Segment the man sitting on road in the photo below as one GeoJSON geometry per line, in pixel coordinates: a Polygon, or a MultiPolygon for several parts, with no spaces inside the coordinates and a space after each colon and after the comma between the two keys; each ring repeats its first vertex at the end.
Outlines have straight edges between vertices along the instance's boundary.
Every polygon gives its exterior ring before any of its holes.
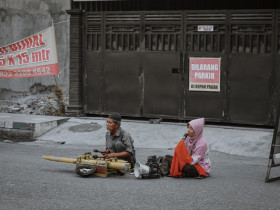
{"type": "Polygon", "coordinates": [[[101,152],[104,158],[112,158],[117,157],[117,158],[125,160],[131,163],[131,169],[133,169],[136,161],[135,156],[135,151],[133,143],[134,141],[128,132],[127,132],[120,127],[121,123],[121,116],[119,113],[115,112],[109,115],[107,119],[107,129],[108,131],[105,136],[106,140],[106,150],[101,152]]]}

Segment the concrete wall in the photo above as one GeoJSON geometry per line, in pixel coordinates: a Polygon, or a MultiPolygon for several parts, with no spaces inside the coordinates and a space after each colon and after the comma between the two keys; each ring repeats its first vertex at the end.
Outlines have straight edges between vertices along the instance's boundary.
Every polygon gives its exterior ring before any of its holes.
{"type": "MultiPolygon", "coordinates": [[[[69,90],[69,28],[70,24],[69,22],[70,16],[66,14],[66,10],[70,9],[70,0],[0,0],[0,47],[22,39],[38,32],[50,26],[54,23],[55,31],[58,57],[60,74],[57,78],[58,84],[64,88],[64,90],[69,90]],[[63,22],[56,24],[58,22],[63,22]]],[[[40,83],[45,86],[54,85],[54,76],[47,76],[45,77],[22,78],[12,79],[0,79],[0,93],[19,91],[29,92],[30,87],[36,83],[40,83]]]]}

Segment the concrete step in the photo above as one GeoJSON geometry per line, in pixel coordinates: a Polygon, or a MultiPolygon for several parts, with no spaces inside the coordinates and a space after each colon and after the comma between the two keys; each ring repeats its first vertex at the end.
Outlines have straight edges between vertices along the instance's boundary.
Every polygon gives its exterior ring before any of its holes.
{"type": "Polygon", "coordinates": [[[69,117],[75,117],[82,116],[83,112],[82,114],[82,106],[78,105],[68,105],[66,108],[66,110],[65,115],[69,117]]]}
{"type": "Polygon", "coordinates": [[[32,141],[36,138],[44,134],[50,130],[65,122],[71,118],[65,117],[46,116],[40,115],[15,114],[9,113],[0,113],[0,140],[13,139],[21,140],[26,141],[32,141]]]}

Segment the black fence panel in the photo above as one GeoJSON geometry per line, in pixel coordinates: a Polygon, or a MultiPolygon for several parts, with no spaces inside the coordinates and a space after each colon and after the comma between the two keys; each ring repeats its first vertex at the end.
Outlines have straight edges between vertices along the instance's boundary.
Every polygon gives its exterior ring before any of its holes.
{"type": "Polygon", "coordinates": [[[93,52],[85,52],[84,57],[85,66],[84,71],[83,91],[84,99],[84,109],[87,113],[94,114],[100,114],[102,110],[101,100],[102,94],[103,96],[102,79],[101,81],[102,75],[102,57],[99,53],[93,52]]]}
{"type": "Polygon", "coordinates": [[[119,112],[123,115],[134,116],[140,116],[141,102],[141,74],[139,74],[140,61],[138,55],[129,53],[106,53],[104,57],[104,71],[103,78],[104,76],[103,103],[103,113],[108,114],[111,112],[119,112]]]}
{"type": "Polygon", "coordinates": [[[140,13],[128,12],[124,13],[120,12],[108,12],[104,14],[104,37],[103,35],[104,43],[103,47],[104,51],[104,57],[103,64],[104,68],[103,81],[104,86],[103,99],[103,113],[107,114],[111,112],[116,111],[129,116],[140,116],[141,108],[141,98],[142,94],[141,85],[141,70],[139,53],[140,47],[140,39],[141,17],[140,13]]]}
{"type": "Polygon", "coordinates": [[[193,54],[189,53],[185,58],[186,69],[187,69],[184,75],[184,85],[186,89],[184,97],[185,101],[184,106],[184,118],[191,118],[204,117],[213,121],[226,121],[227,114],[226,105],[226,87],[227,89],[226,82],[226,71],[227,57],[220,54],[213,54],[209,55],[205,54],[193,54]],[[216,92],[208,91],[189,91],[189,61],[191,57],[194,58],[213,58],[220,59],[220,91],[216,92]]]}
{"type": "Polygon", "coordinates": [[[182,50],[183,42],[183,15],[180,11],[168,12],[157,11],[153,12],[143,12],[143,44],[141,61],[142,60],[144,82],[143,85],[143,116],[148,117],[160,117],[177,118],[180,116],[181,98],[181,93],[182,91],[180,82],[181,72],[182,74],[180,63],[180,51],[182,50]]]}
{"type": "Polygon", "coordinates": [[[105,1],[106,0],[100,1],[101,0],[95,1],[91,0],[87,1],[83,0],[81,1],[72,1],[71,9],[80,9],[88,11],[130,11],[167,10],[210,10],[233,9],[253,9],[273,9],[280,8],[280,4],[279,0],[271,0],[267,1],[263,0],[255,0],[253,3],[249,1],[239,0],[226,0],[228,1],[220,0],[166,0],[123,0],[115,1],[117,0],[105,1]]]}
{"type": "Polygon", "coordinates": [[[143,116],[150,117],[170,117],[176,118],[179,116],[180,102],[181,89],[180,80],[180,68],[179,57],[178,53],[170,53],[166,54],[162,53],[145,53],[142,57],[143,68],[144,76],[144,89],[143,112],[143,116]]]}
{"type": "Polygon", "coordinates": [[[102,113],[102,106],[101,101],[103,93],[102,88],[102,82],[103,66],[102,61],[103,57],[101,53],[103,40],[102,42],[103,14],[101,13],[84,13],[84,31],[83,35],[84,39],[83,44],[83,96],[84,105],[83,110],[89,113],[94,114],[98,114],[102,113]]]}
{"type": "Polygon", "coordinates": [[[256,124],[269,123],[270,115],[272,108],[272,91],[271,87],[272,83],[272,71],[273,59],[271,56],[259,55],[260,56],[252,55],[232,55],[231,59],[229,85],[229,114],[231,122],[236,122],[240,123],[253,122],[256,124]]]}
{"type": "Polygon", "coordinates": [[[274,47],[273,43],[274,35],[274,15],[273,11],[234,11],[230,13],[230,54],[229,83],[229,113],[230,121],[240,123],[253,122],[256,124],[269,124],[272,110],[273,82],[273,55],[274,47]]]}
{"type": "Polygon", "coordinates": [[[226,114],[226,106],[225,102],[226,94],[226,77],[225,77],[227,70],[227,32],[226,27],[227,15],[227,11],[187,11],[185,14],[185,19],[184,23],[185,27],[185,42],[184,48],[185,52],[184,67],[185,71],[184,78],[184,85],[186,89],[184,97],[185,102],[184,105],[184,117],[187,118],[204,117],[210,119],[213,121],[225,121],[226,114]],[[189,76],[190,70],[190,58],[202,58],[209,59],[207,58],[220,59],[220,91],[194,91],[189,89],[189,84],[190,80],[189,76]]]}
{"type": "Polygon", "coordinates": [[[280,10],[277,10],[276,13],[276,19],[275,28],[276,34],[275,38],[276,52],[274,56],[274,60],[273,79],[274,79],[273,82],[273,104],[273,117],[276,118],[277,106],[277,101],[279,100],[280,94],[279,96],[280,90],[280,84],[279,80],[280,76],[280,10]]]}

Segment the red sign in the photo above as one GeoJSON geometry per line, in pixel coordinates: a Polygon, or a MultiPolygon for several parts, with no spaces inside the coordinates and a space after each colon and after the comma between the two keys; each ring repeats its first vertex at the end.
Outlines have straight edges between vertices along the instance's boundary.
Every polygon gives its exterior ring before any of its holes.
{"type": "Polygon", "coordinates": [[[0,78],[13,78],[30,77],[45,76],[54,75],[59,73],[57,56],[55,40],[54,31],[54,27],[50,27],[36,34],[29,37],[6,46],[0,47],[0,78]]]}
{"type": "Polygon", "coordinates": [[[220,64],[221,58],[206,58],[190,57],[189,60],[189,90],[194,91],[220,91],[220,64]]]}

